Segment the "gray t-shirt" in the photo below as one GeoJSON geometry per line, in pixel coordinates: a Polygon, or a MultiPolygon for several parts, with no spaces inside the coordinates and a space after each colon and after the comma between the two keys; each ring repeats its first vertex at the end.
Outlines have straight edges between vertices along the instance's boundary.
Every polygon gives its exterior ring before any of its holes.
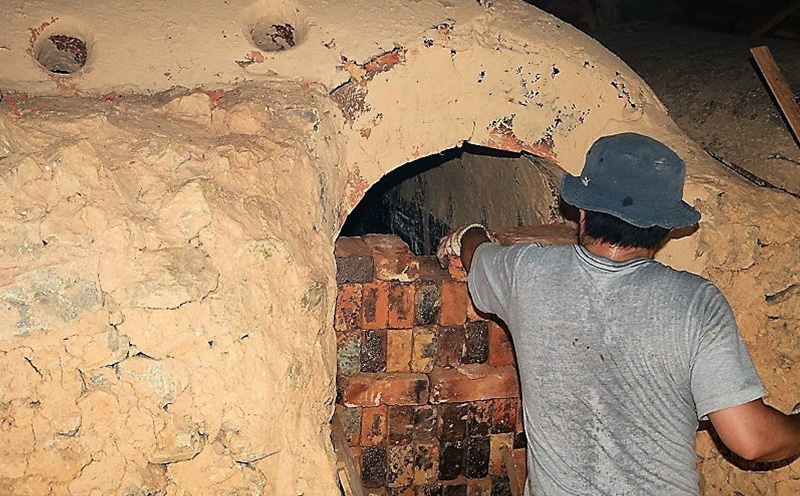
{"type": "Polygon", "coordinates": [[[695,443],[698,421],[712,412],[763,397],[764,391],[723,294],[710,282],[696,275],[679,272],[650,259],[615,262],[592,254],[580,246],[545,247],[533,244],[504,247],[487,243],[476,250],[468,280],[470,292],[478,309],[501,317],[511,331],[520,373],[528,451],[529,476],[524,494],[540,496],[583,495],[699,495],[695,443]]]}

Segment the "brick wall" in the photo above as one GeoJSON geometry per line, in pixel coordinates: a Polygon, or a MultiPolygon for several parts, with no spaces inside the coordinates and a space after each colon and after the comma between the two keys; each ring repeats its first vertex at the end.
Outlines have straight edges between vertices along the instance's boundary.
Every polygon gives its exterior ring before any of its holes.
{"type": "Polygon", "coordinates": [[[398,236],[368,235],[361,238],[340,238],[336,246],[339,288],[335,323],[338,345],[337,409],[368,494],[395,496],[510,496],[509,483],[499,450],[509,447],[524,477],[525,441],[522,424],[517,373],[508,331],[475,309],[467,293],[466,275],[457,258],[452,259],[447,271],[440,268],[434,257],[416,257],[398,236]]]}

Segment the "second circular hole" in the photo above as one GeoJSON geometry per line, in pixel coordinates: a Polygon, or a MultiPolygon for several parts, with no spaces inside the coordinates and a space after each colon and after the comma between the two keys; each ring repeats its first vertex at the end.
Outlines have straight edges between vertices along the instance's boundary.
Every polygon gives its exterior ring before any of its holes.
{"type": "Polygon", "coordinates": [[[81,37],[60,33],[56,33],[39,39],[35,51],[35,57],[38,63],[53,74],[67,75],[77,72],[85,66],[88,56],[88,50],[87,43],[81,37]]]}

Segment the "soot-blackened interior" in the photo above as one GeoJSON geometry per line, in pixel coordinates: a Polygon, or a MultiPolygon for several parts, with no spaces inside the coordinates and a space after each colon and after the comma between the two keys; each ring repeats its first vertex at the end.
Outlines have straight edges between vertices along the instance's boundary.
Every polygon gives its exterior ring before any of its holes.
{"type": "Polygon", "coordinates": [[[341,236],[358,236],[370,233],[396,234],[402,238],[416,255],[430,255],[434,253],[439,239],[450,230],[460,225],[477,222],[493,227],[505,227],[548,223],[558,218],[556,181],[551,172],[552,168],[533,157],[467,145],[407,163],[389,173],[370,189],[348,218],[341,232],[341,236]]]}

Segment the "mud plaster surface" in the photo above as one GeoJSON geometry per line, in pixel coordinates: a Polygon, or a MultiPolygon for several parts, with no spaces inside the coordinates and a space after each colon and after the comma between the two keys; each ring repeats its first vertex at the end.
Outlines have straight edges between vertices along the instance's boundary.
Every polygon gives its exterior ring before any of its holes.
{"type": "MultiPolygon", "coordinates": [[[[329,495],[337,492],[327,422],[332,411],[335,346],[332,330],[334,283],[332,245],[342,221],[372,183],[401,164],[465,142],[547,156],[569,172],[578,172],[587,147],[600,135],[632,130],[663,139],[688,162],[686,198],[705,214],[698,233],[670,243],[660,256],[666,263],[711,277],[729,298],[773,404],[786,411],[800,397],[798,327],[800,300],[797,296],[800,206],[792,196],[753,187],[722,169],[680,131],[645,84],[612,54],[570,27],[521,2],[421,1],[412,3],[307,1],[289,5],[289,15],[303,16],[305,42],[283,52],[256,55],[244,37],[251,9],[275,7],[237,2],[193,5],[61,2],[55,7],[18,1],[4,2],[0,19],[0,86],[5,98],[0,107],[0,430],[0,489],[11,494],[224,494],[329,495]],[[86,69],[66,79],[53,78],[30,61],[30,31],[55,17],[91,32],[86,69]],[[178,83],[201,91],[152,94],[178,83]],[[253,64],[236,65],[249,53],[253,64]],[[331,98],[337,87],[347,98],[331,98]]],[[[742,471],[724,460],[701,433],[699,447],[705,495],[796,494],[800,486],[798,464],[767,472],[742,471]]]]}
{"type": "Polygon", "coordinates": [[[774,39],[767,40],[757,38],[714,33],[705,33],[687,29],[668,32],[661,31],[630,33],[599,33],[599,39],[628,63],[652,86],[679,125],[699,144],[778,186],[800,195],[800,150],[767,86],[760,76],[749,51],[751,47],[768,44],[790,86],[796,90],[800,89],[800,48],[797,43],[774,39]]]}

